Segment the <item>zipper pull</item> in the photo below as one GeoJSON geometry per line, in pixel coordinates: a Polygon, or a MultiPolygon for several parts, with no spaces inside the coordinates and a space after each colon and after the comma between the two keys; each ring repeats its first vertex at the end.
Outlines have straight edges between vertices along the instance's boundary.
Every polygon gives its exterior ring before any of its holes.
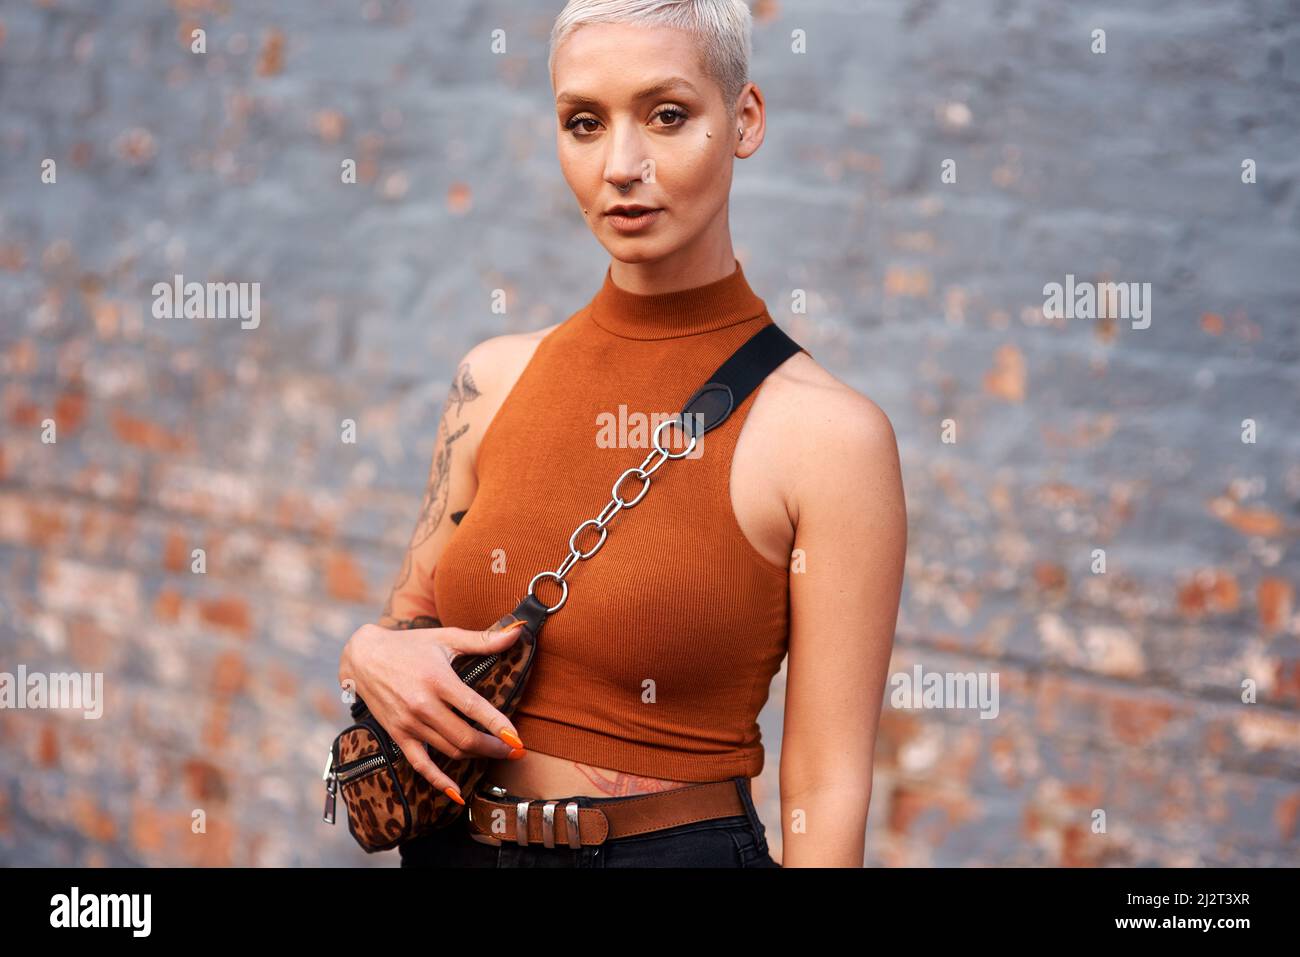
{"type": "Polygon", "coordinates": [[[336,803],[337,775],[332,773],[334,753],[333,747],[331,747],[323,777],[327,785],[327,793],[324,806],[323,821],[332,825],[336,823],[336,803]]]}
{"type": "Polygon", "coordinates": [[[336,778],[331,776],[327,783],[327,793],[325,801],[323,818],[324,822],[332,825],[336,823],[336,778]]]}

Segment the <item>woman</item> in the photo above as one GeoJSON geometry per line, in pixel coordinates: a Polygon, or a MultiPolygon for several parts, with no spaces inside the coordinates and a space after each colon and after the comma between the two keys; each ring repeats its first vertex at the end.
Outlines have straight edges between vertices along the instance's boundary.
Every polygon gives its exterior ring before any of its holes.
{"type": "Polygon", "coordinates": [[[590,303],[564,322],[536,332],[488,339],[463,357],[447,400],[420,518],[383,617],[352,635],[341,656],[339,678],[354,685],[421,774],[442,791],[450,785],[423,749],[496,758],[475,795],[447,794],[471,805],[453,826],[401,845],[402,866],[775,866],[748,787],[765,762],[756,718],[783,658],[789,654],[780,767],[783,866],[862,866],[876,733],[902,582],[907,517],[894,434],[885,413],[800,351],[786,359],[702,441],[703,451],[665,464],[638,506],[614,518],[599,554],[569,570],[567,603],[544,626],[526,694],[510,720],[493,709],[483,735],[450,709],[465,693],[448,664],[454,654],[507,648],[514,637],[480,630],[514,607],[538,572],[557,568],[574,528],[597,515],[614,480],[649,448],[645,417],[674,415],[723,360],[771,319],[735,259],[727,220],[733,159],[750,157],[764,141],[764,96],[747,77],[751,18],[741,0],[570,0],[551,32],[551,64],[560,166],[596,238],[612,257],[603,284],[590,303]],[[536,839],[543,806],[553,802],[554,847],[536,839]],[[529,815],[524,843],[490,824],[529,815]],[[563,814],[572,805],[583,821],[573,841],[563,814]]]}

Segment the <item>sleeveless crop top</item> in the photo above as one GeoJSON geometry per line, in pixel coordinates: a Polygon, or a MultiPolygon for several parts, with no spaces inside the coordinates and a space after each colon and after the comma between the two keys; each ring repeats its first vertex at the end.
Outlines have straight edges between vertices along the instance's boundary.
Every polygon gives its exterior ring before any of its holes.
{"type": "MultiPolygon", "coordinates": [[[[759,774],[765,761],[757,717],[787,650],[789,611],[788,573],[762,556],[745,537],[734,515],[729,486],[733,450],[757,389],[684,458],[666,460],[653,474],[644,499],[614,515],[599,551],[570,568],[568,601],[545,621],[525,695],[512,717],[526,748],[583,763],[651,777],[699,782],[759,774]]],[[[646,458],[654,425],[680,411],[691,394],[743,342],[772,320],[737,264],[731,276],[693,289],[650,295],[633,294],[614,285],[609,269],[595,298],[544,337],[481,439],[477,457],[478,491],[440,555],[433,576],[434,601],[443,626],[484,629],[520,601],[537,572],[556,569],[568,553],[569,537],[582,521],[599,517],[619,474],[646,458]]],[[[550,606],[559,601],[560,585],[542,578],[536,596],[550,606]]],[[[670,427],[661,434],[670,452],[685,448],[680,432],[670,427]]],[[[631,475],[622,485],[623,498],[631,499],[644,484],[631,475]]],[[[589,526],[575,542],[585,552],[600,535],[589,526]]]]}

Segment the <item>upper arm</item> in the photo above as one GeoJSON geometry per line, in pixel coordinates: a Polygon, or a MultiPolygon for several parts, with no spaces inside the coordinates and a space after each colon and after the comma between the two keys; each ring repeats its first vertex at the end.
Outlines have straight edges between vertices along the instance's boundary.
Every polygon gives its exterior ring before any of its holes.
{"type": "Polygon", "coordinates": [[[459,362],[443,404],[430,467],[418,517],[401,566],[377,623],[386,628],[403,627],[424,616],[439,621],[433,590],[433,577],[439,556],[456,526],[451,516],[468,508],[478,486],[473,466],[478,443],[484,429],[484,383],[492,382],[495,353],[500,346],[492,339],[473,347],[459,362]]]}
{"type": "Polygon", "coordinates": [[[781,766],[783,792],[826,787],[864,787],[869,789],[876,737],[901,593],[907,537],[907,518],[896,438],[886,415],[873,402],[845,386],[808,404],[807,426],[799,457],[818,466],[800,470],[796,488],[797,508],[795,548],[802,551],[802,563],[793,563],[790,577],[791,619],[781,766]]]}

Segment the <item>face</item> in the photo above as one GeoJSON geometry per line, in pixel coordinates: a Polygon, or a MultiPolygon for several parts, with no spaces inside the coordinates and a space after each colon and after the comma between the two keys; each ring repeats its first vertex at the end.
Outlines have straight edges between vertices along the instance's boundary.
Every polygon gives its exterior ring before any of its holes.
{"type": "Polygon", "coordinates": [[[728,243],[727,209],[734,157],[750,155],[761,140],[761,119],[754,125],[752,112],[762,108],[751,83],[741,92],[741,102],[751,104],[730,122],[718,84],[703,71],[694,35],[671,27],[635,27],[625,24],[585,24],[573,32],[556,51],[553,81],[556,94],[558,155],[563,174],[598,241],[616,259],[627,263],[659,260],[718,241],[728,243]],[[634,218],[608,212],[616,204],[645,206],[653,210],[634,218]],[[759,134],[743,143],[736,130],[748,117],[759,134]],[[632,183],[625,193],[616,186],[632,183]]]}

